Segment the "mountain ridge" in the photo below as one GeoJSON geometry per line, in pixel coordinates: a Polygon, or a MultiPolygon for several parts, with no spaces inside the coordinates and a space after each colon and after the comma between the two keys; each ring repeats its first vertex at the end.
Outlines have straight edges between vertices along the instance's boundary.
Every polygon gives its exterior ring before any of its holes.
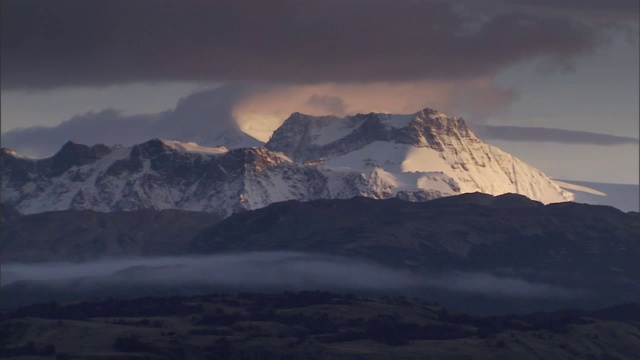
{"type": "Polygon", "coordinates": [[[572,194],[565,191],[540,171],[478,139],[460,117],[449,117],[430,108],[408,116],[376,113],[361,114],[341,119],[333,117],[316,117],[295,113],[277,130],[266,146],[229,149],[223,146],[206,147],[196,144],[156,138],[130,147],[97,145],[90,146],[68,141],[53,157],[37,160],[29,159],[8,149],[0,152],[2,171],[2,201],[24,213],[71,209],[91,209],[99,211],[115,211],[145,209],[177,209],[213,212],[224,217],[240,211],[256,209],[278,201],[344,198],[363,196],[379,199],[397,197],[412,201],[425,201],[444,196],[478,191],[494,195],[513,192],[547,203],[571,200],[572,194]]]}
{"type": "Polygon", "coordinates": [[[571,193],[564,191],[543,173],[495,147],[481,142],[461,117],[451,117],[429,108],[413,114],[399,115],[380,113],[359,114],[342,118],[327,116],[317,117],[296,113],[292,114],[274,133],[265,146],[271,150],[284,152],[296,162],[319,161],[328,166],[358,169],[382,168],[394,178],[394,187],[399,190],[408,190],[412,187],[424,190],[439,190],[442,195],[479,191],[495,195],[512,192],[521,193],[529,197],[546,203],[573,200],[571,193]],[[442,186],[443,181],[450,186],[442,186]]]}
{"type": "MultiPolygon", "coordinates": [[[[257,258],[275,266],[268,271],[285,271],[290,268],[277,268],[289,261],[274,261],[273,254],[291,254],[275,258],[321,260],[333,269],[339,258],[342,264],[374,264],[396,272],[393,284],[404,278],[398,274],[412,273],[422,279],[412,284],[428,288],[406,288],[428,297],[450,301],[461,307],[506,307],[520,311],[571,306],[606,306],[625,301],[635,301],[639,298],[640,214],[633,212],[625,213],[612,207],[569,203],[544,205],[517,194],[507,194],[496,197],[479,193],[471,193],[423,202],[409,202],[394,198],[382,200],[360,197],[343,200],[289,201],[274,203],[264,208],[235,214],[225,219],[203,212],[197,213],[174,210],[148,210],[108,213],[69,210],[28,215],[15,214],[3,222],[0,244],[3,264],[18,269],[23,265],[46,268],[50,262],[75,262],[80,266],[137,256],[135,263],[157,263],[156,259],[165,258],[166,265],[189,264],[195,259],[222,259],[214,269],[227,269],[228,259],[238,259],[239,273],[255,270],[257,258]],[[514,289],[516,295],[521,288],[554,294],[551,300],[545,296],[535,299],[492,296],[493,290],[514,289]],[[472,305],[459,288],[471,290],[485,283],[501,285],[475,295],[487,296],[486,303],[475,297],[472,305]],[[451,281],[464,281],[460,286],[447,290],[451,281]]],[[[178,270],[170,268],[160,274],[159,269],[148,268],[150,276],[172,277],[178,270]]],[[[322,266],[319,273],[308,274],[304,281],[312,281],[323,274],[322,266]]],[[[21,276],[4,273],[3,279],[21,276]]]]}

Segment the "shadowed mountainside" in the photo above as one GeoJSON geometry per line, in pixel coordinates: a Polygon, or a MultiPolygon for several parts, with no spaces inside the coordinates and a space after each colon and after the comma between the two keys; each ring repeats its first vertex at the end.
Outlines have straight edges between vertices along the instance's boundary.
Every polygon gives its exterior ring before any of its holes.
{"type": "Polygon", "coordinates": [[[165,255],[183,253],[193,236],[220,220],[218,216],[211,213],[176,210],[141,210],[128,212],[106,213],[91,211],[60,211],[21,216],[15,210],[3,205],[2,209],[3,223],[0,246],[3,262],[64,261],[73,261],[88,260],[108,256],[165,255]]]}
{"type": "Polygon", "coordinates": [[[263,209],[236,214],[224,220],[210,213],[173,210],[149,210],[109,213],[89,211],[62,211],[28,215],[22,215],[3,205],[3,228],[1,239],[3,261],[76,261],[111,256],[202,254],[255,251],[298,251],[362,257],[389,265],[432,270],[456,268],[461,269],[529,268],[533,270],[576,271],[587,275],[620,274],[636,279],[640,278],[640,264],[636,261],[640,256],[640,214],[634,212],[626,213],[611,207],[569,203],[543,205],[519,195],[509,194],[496,197],[478,192],[417,203],[397,199],[375,200],[359,197],[346,200],[292,201],[273,204],[263,209]]]}
{"type": "MultiPolygon", "coordinates": [[[[474,193],[417,203],[395,199],[379,200],[360,198],[306,202],[293,201],[273,204],[263,209],[241,213],[220,221],[208,214],[176,211],[108,213],[66,211],[13,217],[2,226],[2,261],[76,261],[118,256],[202,255],[223,255],[235,260],[233,267],[221,260],[206,264],[203,276],[209,279],[203,287],[193,285],[192,262],[188,256],[165,265],[184,263],[187,269],[143,267],[139,270],[146,277],[167,279],[185,277],[185,282],[163,287],[154,282],[148,289],[121,281],[111,283],[108,276],[99,282],[92,278],[55,283],[22,280],[2,287],[4,293],[29,302],[51,295],[51,299],[92,298],[95,294],[137,296],[145,294],[189,294],[214,291],[237,273],[247,285],[273,273],[279,280],[291,271],[300,271],[281,260],[261,261],[260,265],[244,254],[253,254],[267,260],[271,251],[306,253],[314,256],[339,255],[348,275],[363,261],[424,278],[417,283],[404,286],[405,294],[443,301],[449,306],[477,313],[523,312],[571,307],[593,308],[640,300],[640,214],[623,212],[611,207],[568,203],[544,205],[519,195],[510,194],[496,197],[474,193]],[[552,294],[558,296],[534,297],[525,294],[533,288],[552,294]],[[505,296],[505,287],[514,294],[505,296]]],[[[327,283],[325,269],[339,272],[336,261],[329,259],[314,273],[300,274],[300,281],[311,285],[327,283]]],[[[243,289],[270,287],[266,284],[254,284],[243,289]]],[[[291,288],[286,284],[275,284],[272,289],[291,288]]],[[[303,260],[301,269],[309,269],[303,260]]]]}
{"type": "Polygon", "coordinates": [[[290,201],[271,205],[263,209],[237,214],[204,231],[193,241],[193,251],[200,253],[277,250],[321,252],[372,259],[386,264],[432,270],[445,269],[477,270],[507,268],[529,269],[537,272],[562,271],[597,277],[616,274],[638,280],[640,276],[640,214],[623,212],[611,207],[569,203],[559,203],[545,206],[520,195],[510,194],[494,197],[486,194],[474,193],[438,199],[423,203],[415,203],[394,199],[380,201],[363,198],[301,202],[290,201]]]}

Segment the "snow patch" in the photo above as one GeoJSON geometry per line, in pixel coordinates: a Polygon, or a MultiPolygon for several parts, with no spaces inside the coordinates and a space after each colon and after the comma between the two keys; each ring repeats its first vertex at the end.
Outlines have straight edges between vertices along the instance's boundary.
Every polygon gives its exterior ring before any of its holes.
{"type": "Polygon", "coordinates": [[[16,158],[25,159],[29,159],[28,157],[11,149],[7,148],[3,148],[3,151],[7,154],[16,158]]]}
{"type": "Polygon", "coordinates": [[[443,172],[450,172],[452,169],[451,165],[446,162],[439,152],[433,149],[426,147],[416,148],[418,147],[409,147],[403,161],[401,162],[402,172],[432,172],[436,171],[443,172]]]}
{"type": "Polygon", "coordinates": [[[325,160],[326,166],[337,168],[348,168],[361,171],[369,171],[373,166],[378,166],[392,172],[402,172],[400,166],[408,151],[411,147],[410,145],[393,143],[384,141],[375,141],[359,149],[350,152],[346,154],[330,158],[325,160]]]}
{"type": "Polygon", "coordinates": [[[311,128],[311,134],[312,144],[320,146],[332,143],[349,135],[360,124],[353,124],[335,117],[324,117],[322,121],[314,122],[311,128]]]}
{"type": "Polygon", "coordinates": [[[228,152],[228,150],[225,146],[213,147],[209,147],[201,146],[194,142],[183,142],[172,140],[161,140],[163,143],[171,148],[180,152],[198,153],[200,154],[215,155],[222,154],[228,152]]]}

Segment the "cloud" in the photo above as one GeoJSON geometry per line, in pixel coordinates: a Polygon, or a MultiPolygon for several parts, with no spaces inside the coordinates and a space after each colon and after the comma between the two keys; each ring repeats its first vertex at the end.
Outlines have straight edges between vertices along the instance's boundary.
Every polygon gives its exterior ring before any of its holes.
{"type": "Polygon", "coordinates": [[[516,92],[497,86],[489,76],[455,81],[431,81],[392,83],[385,82],[367,83],[326,83],[311,85],[274,86],[268,90],[254,92],[249,96],[238,102],[233,111],[241,129],[252,136],[266,142],[273,133],[294,111],[316,116],[325,115],[343,116],[360,113],[381,112],[404,114],[414,113],[426,107],[434,108],[451,115],[471,118],[477,122],[483,121],[487,116],[505,111],[516,98],[516,92]]]}
{"type": "Polygon", "coordinates": [[[533,6],[555,8],[578,10],[592,10],[607,11],[631,14],[640,12],[640,3],[635,0],[507,0],[507,2],[525,4],[533,6]]]}
{"type": "Polygon", "coordinates": [[[637,144],[639,139],[587,132],[545,128],[483,125],[484,119],[490,115],[506,111],[517,96],[514,91],[496,86],[490,78],[484,77],[462,81],[433,81],[398,83],[341,84],[329,83],[313,85],[227,85],[195,93],[180,99],[174,109],[158,113],[126,115],[111,109],[77,115],[55,127],[35,127],[12,130],[1,134],[2,145],[31,157],[40,158],[53,155],[66,141],[73,140],[86,144],[129,145],[141,143],[153,138],[193,141],[206,146],[226,145],[231,148],[257,146],[267,141],[274,131],[295,111],[313,115],[329,115],[344,116],[359,113],[380,112],[410,114],[427,107],[434,108],[453,116],[464,116],[481,139],[604,145],[637,144]]]}
{"type": "Polygon", "coordinates": [[[636,138],[589,132],[539,127],[500,126],[484,125],[472,125],[473,129],[479,137],[485,140],[500,140],[520,142],[522,141],[535,142],[549,142],[565,144],[582,144],[608,146],[635,144],[640,144],[640,139],[636,138]]]}
{"type": "Polygon", "coordinates": [[[307,104],[311,106],[322,110],[329,114],[340,115],[344,115],[347,108],[347,104],[345,102],[343,98],[336,96],[324,95],[312,94],[307,101],[307,104]]]}
{"type": "Polygon", "coordinates": [[[594,49],[601,39],[599,29],[568,16],[537,15],[532,12],[468,11],[456,1],[310,0],[237,1],[229,0],[97,0],[88,2],[79,0],[2,0],[2,43],[2,89],[44,89],[65,86],[99,86],[137,81],[202,81],[290,83],[411,81],[475,78],[492,75],[503,68],[529,60],[551,58],[563,63],[594,49]]]}
{"type": "Polygon", "coordinates": [[[567,289],[559,286],[541,283],[533,283],[517,278],[501,277],[486,273],[452,272],[426,279],[426,282],[432,286],[455,291],[487,295],[498,297],[525,298],[554,298],[571,297],[577,295],[579,291],[567,289]]]}
{"type": "Polygon", "coordinates": [[[246,87],[226,85],[215,89],[199,92],[181,99],[173,110],[151,114],[123,115],[117,111],[110,109],[78,115],[54,127],[44,127],[40,126],[13,130],[1,134],[2,147],[11,148],[28,156],[38,158],[51,156],[67,141],[72,140],[87,144],[101,144],[113,145],[118,144],[127,146],[144,142],[152,138],[160,138],[184,141],[194,141],[204,145],[238,147],[258,145],[259,142],[240,131],[232,113],[233,108],[239,100],[247,96],[253,91],[246,87]]]}
{"type": "Polygon", "coordinates": [[[547,10],[556,12],[561,11],[584,17],[591,20],[604,21],[609,21],[638,22],[640,13],[640,3],[636,0],[504,0],[508,4],[524,5],[531,9],[547,10]]]}
{"type": "Polygon", "coordinates": [[[156,283],[165,285],[188,284],[231,286],[274,286],[301,289],[320,287],[332,288],[387,289],[409,288],[417,284],[417,279],[407,271],[394,270],[366,262],[331,256],[288,252],[251,252],[208,256],[143,258],[128,258],[100,260],[87,263],[63,263],[9,264],[3,267],[3,285],[22,280],[66,281],[80,278],[79,273],[97,282],[139,283],[144,284],[156,283]]]}
{"type": "Polygon", "coordinates": [[[110,109],[78,115],[54,127],[36,127],[12,130],[2,134],[2,146],[10,148],[31,157],[44,157],[52,155],[67,141],[72,140],[86,144],[131,145],[143,142],[155,137],[185,141],[191,141],[210,146],[225,145],[229,147],[257,146],[261,141],[266,142],[274,131],[294,112],[301,112],[313,115],[344,115],[376,111],[395,113],[414,113],[425,107],[432,107],[456,115],[469,114],[478,119],[507,107],[514,98],[513,91],[495,86],[491,80],[485,77],[461,81],[438,81],[407,83],[332,84],[273,86],[251,84],[237,85],[227,85],[189,95],[178,102],[174,109],[160,113],[125,115],[110,109]]]}
{"type": "Polygon", "coordinates": [[[558,298],[575,296],[573,291],[557,286],[527,282],[518,278],[500,277],[483,273],[463,273],[453,272],[441,274],[417,273],[386,267],[366,261],[343,257],[318,254],[287,252],[250,252],[242,253],[187,257],[129,258],[102,260],[85,263],[2,264],[2,286],[21,280],[34,280],[45,281],[50,284],[73,284],[72,280],[85,277],[85,284],[101,287],[105,284],[129,285],[133,284],[173,286],[205,285],[241,288],[247,287],[260,288],[272,287],[292,290],[325,289],[418,291],[433,288],[444,289],[457,292],[487,295],[497,297],[528,298],[558,298]]]}

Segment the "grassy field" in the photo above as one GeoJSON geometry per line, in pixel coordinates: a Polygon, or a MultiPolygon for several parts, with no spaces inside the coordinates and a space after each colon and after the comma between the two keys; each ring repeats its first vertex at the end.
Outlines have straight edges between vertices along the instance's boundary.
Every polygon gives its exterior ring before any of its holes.
{"type": "Polygon", "coordinates": [[[214,295],[207,296],[90,301],[63,304],[53,303],[35,305],[3,313],[0,328],[2,357],[20,359],[432,359],[637,359],[640,352],[640,308],[636,303],[596,312],[572,311],[534,314],[522,316],[476,317],[453,312],[439,306],[404,297],[370,298],[321,292],[302,293],[214,295]]]}

